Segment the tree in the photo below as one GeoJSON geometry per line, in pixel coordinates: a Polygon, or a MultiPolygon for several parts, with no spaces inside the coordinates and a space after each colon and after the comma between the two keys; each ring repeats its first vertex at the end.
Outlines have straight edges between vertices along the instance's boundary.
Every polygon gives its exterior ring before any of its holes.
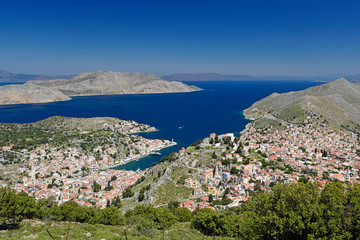
{"type": "Polygon", "coordinates": [[[121,206],[121,200],[119,196],[116,196],[116,197],[112,199],[112,201],[111,205],[117,208],[120,208],[121,206]]]}
{"type": "Polygon", "coordinates": [[[214,195],[210,194],[209,194],[208,198],[209,196],[209,201],[210,203],[214,201],[213,196],[214,195]]]}
{"type": "Polygon", "coordinates": [[[105,208],[100,211],[99,218],[99,222],[103,224],[110,225],[122,225],[125,223],[125,219],[123,216],[116,207],[110,206],[112,207],[105,208]]]}
{"type": "Polygon", "coordinates": [[[94,192],[99,192],[101,189],[101,187],[95,180],[92,187],[94,192]]]}
{"type": "Polygon", "coordinates": [[[104,190],[107,191],[111,191],[113,188],[113,186],[111,186],[111,182],[110,180],[107,184],[107,185],[104,190]]]}
{"type": "Polygon", "coordinates": [[[192,215],[191,211],[187,208],[183,207],[179,207],[175,209],[174,213],[178,220],[178,221],[183,222],[187,222],[191,220],[192,219],[192,215]]]}
{"type": "Polygon", "coordinates": [[[327,155],[328,155],[326,150],[321,150],[322,156],[323,157],[327,157],[327,155]]]}
{"type": "Polygon", "coordinates": [[[0,188],[0,222],[5,222],[14,223],[21,220],[23,218],[31,218],[35,213],[35,200],[31,197],[30,197],[25,194],[16,194],[15,191],[8,188],[0,188]]]}
{"type": "Polygon", "coordinates": [[[242,205],[239,216],[241,216],[240,222],[242,223],[239,229],[239,236],[246,239],[339,239],[347,239],[351,238],[351,234],[344,226],[346,218],[349,214],[345,211],[348,201],[345,197],[344,193],[345,189],[340,183],[328,183],[322,192],[318,187],[311,183],[300,183],[296,184],[277,184],[271,193],[267,192],[259,192],[242,205]]]}
{"type": "Polygon", "coordinates": [[[180,202],[176,201],[171,201],[168,203],[168,207],[172,212],[179,207],[180,202]]]}
{"type": "Polygon", "coordinates": [[[230,171],[231,174],[235,175],[239,174],[240,170],[239,171],[236,167],[232,167],[230,171]]]}
{"type": "Polygon", "coordinates": [[[217,229],[217,223],[219,216],[219,214],[211,209],[207,208],[203,208],[196,212],[195,216],[193,217],[192,226],[200,231],[204,234],[210,235],[217,234],[218,230],[217,229]]]}
{"type": "Polygon", "coordinates": [[[138,200],[139,202],[143,201],[145,196],[144,195],[146,189],[145,188],[144,186],[143,189],[142,187],[139,193],[138,200]]]}
{"type": "Polygon", "coordinates": [[[229,159],[225,159],[221,161],[222,165],[226,165],[225,166],[230,164],[230,163],[229,159]]]}
{"type": "Polygon", "coordinates": [[[157,228],[161,229],[165,229],[169,228],[172,224],[176,222],[176,216],[167,208],[156,208],[155,211],[155,222],[157,222],[159,227],[157,228]]]}
{"type": "Polygon", "coordinates": [[[122,194],[123,198],[128,198],[133,196],[134,194],[129,186],[128,188],[126,188],[124,192],[122,194]]]}

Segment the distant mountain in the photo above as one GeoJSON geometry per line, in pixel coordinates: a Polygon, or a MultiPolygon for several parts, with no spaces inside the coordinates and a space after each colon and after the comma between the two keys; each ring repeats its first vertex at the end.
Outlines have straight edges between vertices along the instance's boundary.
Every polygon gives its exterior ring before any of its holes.
{"type": "Polygon", "coordinates": [[[229,80],[233,81],[242,80],[255,80],[255,78],[251,76],[245,75],[226,75],[215,73],[200,73],[198,74],[175,74],[162,76],[162,78],[163,78],[170,81],[204,81],[225,80],[229,80]]]}
{"type": "Polygon", "coordinates": [[[275,122],[284,124],[289,123],[298,123],[310,116],[321,121],[325,120],[335,127],[345,127],[353,131],[360,132],[360,84],[353,83],[343,78],[341,78],[331,82],[306,89],[301,91],[291,92],[281,94],[275,93],[261,100],[256,102],[250,107],[243,112],[247,119],[254,120],[258,127],[262,127],[274,124],[275,122]]]}
{"type": "Polygon", "coordinates": [[[15,74],[4,70],[0,70],[0,82],[26,82],[30,80],[46,80],[62,78],[70,78],[74,76],[72,75],[67,75],[47,76],[43,75],[25,74],[15,74]]]}
{"type": "Polygon", "coordinates": [[[70,79],[62,79],[42,81],[28,81],[27,83],[20,85],[19,84],[13,85],[0,86],[0,105],[6,104],[35,103],[59,101],[70,100],[69,96],[107,95],[126,94],[157,93],[189,92],[203,90],[197,87],[184,84],[180,82],[169,82],[154,75],[137,73],[123,73],[108,71],[100,71],[94,72],[87,72],[70,79]]]}
{"type": "MultiPolygon", "coordinates": [[[[238,74],[232,75],[228,74],[208,73],[190,74],[187,73],[183,74],[177,74],[165,75],[161,77],[164,79],[170,81],[215,81],[219,80],[234,81],[261,80],[278,81],[312,81],[329,82],[339,78],[343,77],[347,79],[352,82],[360,82],[360,74],[351,75],[337,74],[318,76],[283,76],[279,75],[271,76],[254,76],[242,74],[238,74]]],[[[77,75],[59,75],[51,76],[31,74],[15,74],[4,70],[0,70],[0,82],[26,82],[32,80],[42,80],[69,79],[74,77],[77,75]]]]}
{"type": "MultiPolygon", "coordinates": [[[[176,74],[161,76],[165,79],[171,81],[219,81],[223,80],[230,81],[248,81],[252,80],[267,81],[312,81],[329,82],[345,76],[343,74],[337,74],[318,76],[283,76],[279,75],[271,76],[261,76],[239,75],[232,75],[213,73],[200,73],[198,74],[176,74]]],[[[360,74],[355,75],[350,75],[344,77],[347,79],[352,82],[360,82],[360,74]]]]}
{"type": "Polygon", "coordinates": [[[355,74],[357,75],[349,75],[345,77],[347,79],[352,82],[356,83],[360,83],[360,74],[355,74]]]}

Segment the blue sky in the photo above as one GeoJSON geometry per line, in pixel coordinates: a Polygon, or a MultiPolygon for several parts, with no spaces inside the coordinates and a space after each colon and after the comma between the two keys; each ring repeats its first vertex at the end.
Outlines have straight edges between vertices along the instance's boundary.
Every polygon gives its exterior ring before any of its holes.
{"type": "Polygon", "coordinates": [[[324,75],[337,73],[350,74],[360,73],[360,1],[337,1],[325,0],[321,1],[293,0],[282,1],[272,0],[203,1],[171,0],[163,1],[157,0],[99,1],[95,0],[79,1],[56,0],[40,1],[35,0],[29,1],[3,0],[0,4],[0,69],[18,73],[57,74],[74,74],[86,71],[95,71],[100,69],[127,72],[139,72],[160,74],[215,72],[229,74],[274,75],[324,75]]]}

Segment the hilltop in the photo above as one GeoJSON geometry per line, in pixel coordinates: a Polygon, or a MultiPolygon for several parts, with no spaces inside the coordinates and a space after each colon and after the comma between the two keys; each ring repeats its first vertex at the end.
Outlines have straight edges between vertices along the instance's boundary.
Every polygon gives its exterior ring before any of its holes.
{"type": "Polygon", "coordinates": [[[360,85],[355,83],[350,82],[343,77],[329,83],[313,87],[300,91],[284,93],[282,94],[274,93],[263,99],[256,102],[250,107],[244,110],[244,114],[246,118],[255,121],[256,126],[261,127],[273,125],[286,125],[292,123],[300,123],[310,117],[321,122],[325,121],[334,127],[343,127],[356,132],[360,132],[360,85]]]}
{"type": "Polygon", "coordinates": [[[151,74],[131,73],[123,73],[108,71],[99,71],[95,72],[86,72],[70,79],[61,79],[42,81],[30,81],[21,85],[8,85],[0,87],[0,105],[11,104],[39,103],[70,100],[70,96],[108,95],[125,94],[160,93],[190,92],[202,90],[195,86],[191,86],[178,82],[170,82],[151,74]]]}
{"type": "Polygon", "coordinates": [[[46,87],[61,92],[66,95],[71,96],[102,95],[125,94],[154,93],[191,92],[201,90],[200,88],[184,84],[180,82],[170,82],[151,74],[133,73],[124,73],[100,70],[96,72],[86,72],[70,79],[61,79],[45,81],[30,81],[25,85],[34,85],[46,87]]]}

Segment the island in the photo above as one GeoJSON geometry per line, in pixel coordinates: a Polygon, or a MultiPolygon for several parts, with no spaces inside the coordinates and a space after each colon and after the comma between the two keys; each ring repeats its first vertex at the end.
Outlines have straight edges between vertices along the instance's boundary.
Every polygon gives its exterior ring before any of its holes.
{"type": "Polygon", "coordinates": [[[22,84],[0,86],[0,105],[11,104],[41,103],[59,101],[66,101],[72,99],[69,97],[78,96],[107,95],[130,94],[171,93],[188,92],[203,90],[197,87],[174,81],[170,82],[151,74],[133,73],[124,73],[100,70],[96,72],[86,72],[74,77],[70,79],[61,79],[41,81],[42,80],[32,81],[22,84]]]}
{"type": "MultiPolygon", "coordinates": [[[[174,238],[198,230],[194,234],[249,239],[281,239],[285,236],[293,236],[297,239],[303,239],[311,233],[316,239],[326,236],[331,240],[335,224],[346,236],[358,236],[360,196],[360,147],[355,118],[354,125],[349,125],[335,114],[336,107],[346,106],[343,112],[347,113],[357,98],[357,87],[342,78],[334,82],[297,92],[274,94],[256,103],[245,111],[245,116],[253,119],[237,137],[234,133],[220,134],[213,133],[189,146],[162,158],[160,162],[145,170],[131,171],[108,169],[118,161],[176,143],[164,140],[147,140],[129,133],[156,130],[147,125],[110,118],[81,119],[56,117],[29,124],[0,124],[1,167],[0,172],[1,184],[10,188],[0,188],[3,215],[8,222],[26,217],[35,229],[41,220],[46,223],[48,215],[58,221],[68,221],[66,228],[64,222],[53,223],[63,232],[76,231],[85,224],[126,225],[112,230],[122,229],[124,237],[129,232],[132,236],[163,236],[174,231],[174,238]],[[343,99],[334,105],[317,113],[318,101],[322,99],[343,99]]],[[[22,230],[21,235],[36,236],[34,230],[31,235],[22,230]]]]}

